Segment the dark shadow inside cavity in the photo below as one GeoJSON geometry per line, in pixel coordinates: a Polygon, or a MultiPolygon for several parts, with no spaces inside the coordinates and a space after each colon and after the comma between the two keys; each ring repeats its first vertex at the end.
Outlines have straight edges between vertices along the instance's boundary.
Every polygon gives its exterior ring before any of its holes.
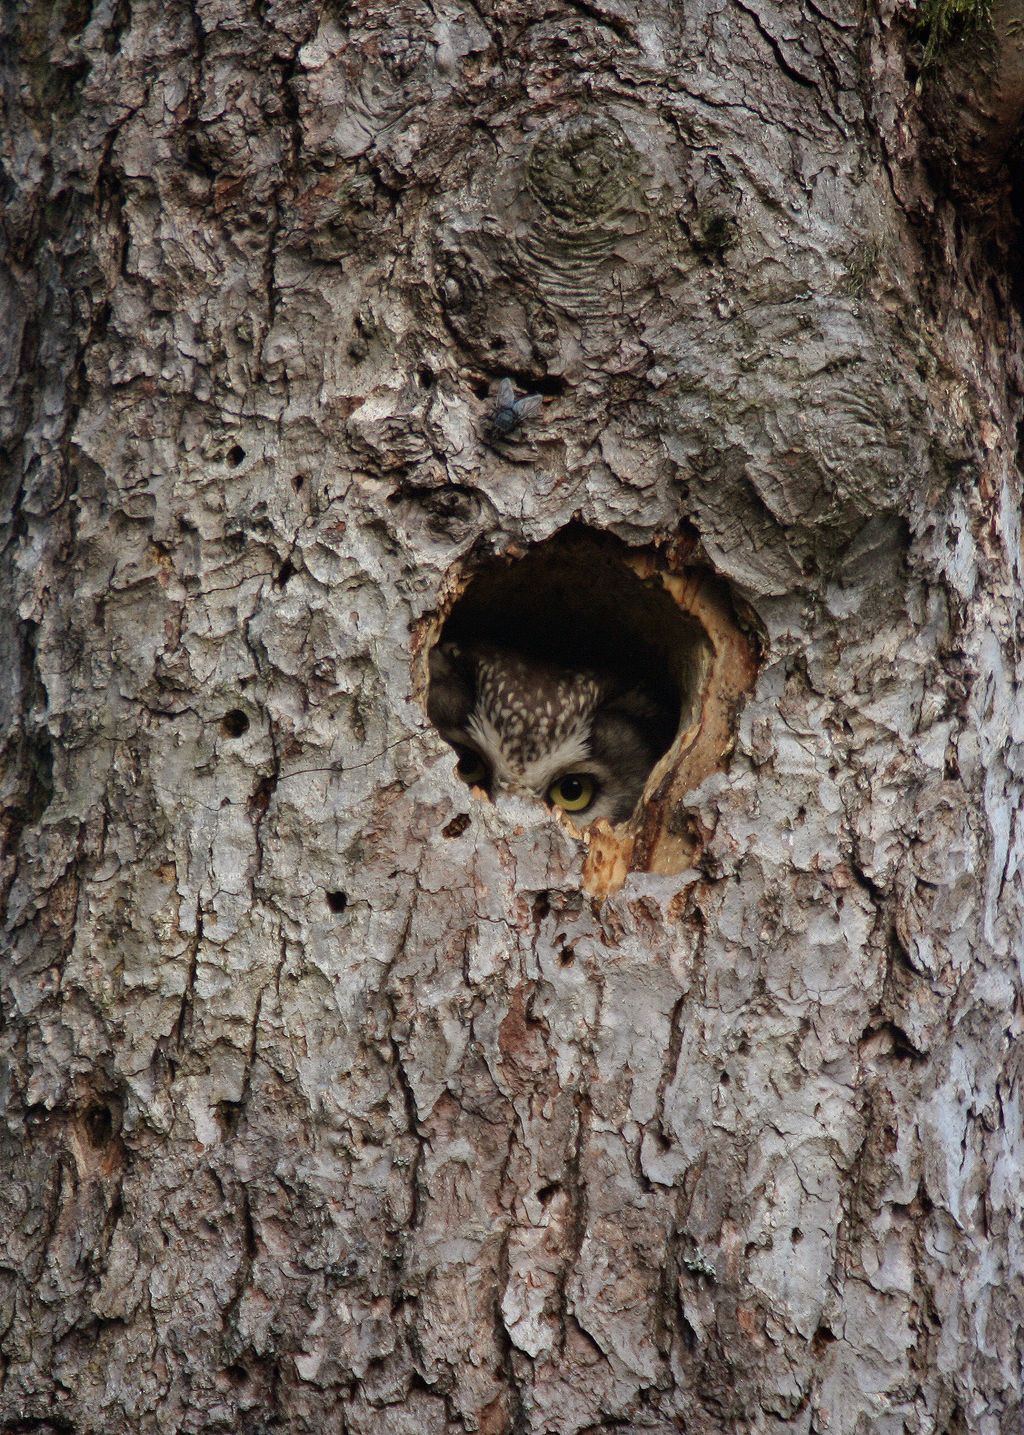
{"type": "MultiPolygon", "coordinates": [[[[483,400],[493,400],[497,383],[503,378],[508,378],[517,389],[517,396],[521,397],[526,394],[539,394],[545,397],[560,397],[568,391],[568,385],[565,379],[559,376],[544,373],[535,374],[516,368],[502,369],[498,368],[489,375],[480,375],[473,382],[471,386],[476,397],[483,400]]],[[[491,348],[495,350],[498,341],[492,341],[491,348]]]]}
{"type": "Polygon", "coordinates": [[[221,729],[225,736],[235,739],[242,737],[249,730],[250,721],[247,715],[240,709],[233,709],[224,714],[221,721],[221,729]]]}
{"type": "MultiPolygon", "coordinates": [[[[444,624],[437,644],[491,645],[529,659],[573,671],[588,669],[611,677],[624,689],[639,689],[649,698],[656,737],[649,773],[679,735],[696,721],[710,650],[703,628],[676,603],[659,576],[640,578],[627,563],[631,550],[613,538],[574,527],[539,545],[517,560],[498,560],[476,572],[444,624]]],[[[440,730],[436,703],[428,699],[428,711],[440,730]]]]}

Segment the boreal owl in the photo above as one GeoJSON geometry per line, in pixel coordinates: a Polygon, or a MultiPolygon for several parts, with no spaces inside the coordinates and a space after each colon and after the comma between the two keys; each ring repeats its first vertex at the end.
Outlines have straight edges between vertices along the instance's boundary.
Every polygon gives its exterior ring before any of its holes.
{"type": "Polygon", "coordinates": [[[457,772],[468,785],[485,790],[491,797],[512,793],[535,797],[565,812],[577,825],[585,826],[603,817],[614,823],[626,820],[634,810],[653,765],[673,741],[677,717],[668,704],[635,684],[597,670],[574,670],[486,643],[443,642],[430,653],[430,683],[427,708],[430,720],[458,755],[457,772]]]}

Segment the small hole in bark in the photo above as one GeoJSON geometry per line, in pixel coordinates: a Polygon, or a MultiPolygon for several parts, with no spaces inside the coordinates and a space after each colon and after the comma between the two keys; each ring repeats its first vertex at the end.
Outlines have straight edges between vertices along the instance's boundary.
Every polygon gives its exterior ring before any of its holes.
{"type": "Polygon", "coordinates": [[[100,1148],[108,1144],[113,1134],[114,1128],[114,1121],[112,1112],[106,1105],[98,1104],[87,1109],[84,1118],[85,1129],[90,1144],[95,1148],[100,1148]]]}
{"type": "Polygon", "coordinates": [[[561,1189],[559,1183],[555,1182],[544,1186],[538,1190],[537,1197],[542,1205],[547,1205],[550,1201],[561,1189]]]}
{"type": "Polygon", "coordinates": [[[422,366],[418,371],[417,376],[417,380],[420,386],[425,389],[429,389],[433,386],[435,378],[434,372],[427,366],[422,366]]]}
{"type": "Polygon", "coordinates": [[[326,892],[326,902],[331,912],[337,915],[344,913],[348,904],[348,898],[345,892],[339,890],[326,892]]]}
{"type": "Polygon", "coordinates": [[[539,923],[545,919],[550,913],[551,908],[550,901],[550,896],[548,892],[540,892],[535,898],[533,904],[533,919],[535,923],[539,923]]]}
{"type": "Polygon", "coordinates": [[[240,738],[249,730],[250,721],[247,715],[240,709],[234,709],[225,713],[221,721],[221,729],[225,736],[234,739],[240,738]]]}
{"type": "Polygon", "coordinates": [[[459,814],[448,823],[442,830],[442,836],[446,838],[456,838],[464,834],[470,825],[471,818],[466,814],[459,814]]]}
{"type": "Polygon", "coordinates": [[[536,376],[524,375],[521,380],[524,389],[532,393],[538,393],[546,397],[555,397],[563,395],[567,388],[566,380],[559,375],[542,374],[536,376]]]}
{"type": "Polygon", "coordinates": [[[294,577],[297,571],[290,559],[285,559],[279,569],[275,579],[275,585],[280,588],[285,587],[292,577],[294,577]]]}
{"type": "Polygon", "coordinates": [[[738,228],[731,214],[723,210],[707,209],[698,215],[696,231],[691,238],[696,250],[707,258],[721,259],[724,255],[736,242],[738,235],[738,228]]]}
{"type": "Polygon", "coordinates": [[[677,1310],[676,1317],[684,1345],[691,1354],[697,1349],[699,1343],[696,1331],[681,1311],[677,1310]]]}
{"type": "Polygon", "coordinates": [[[244,460],[246,456],[245,450],[240,446],[236,444],[229,449],[226,456],[228,464],[233,468],[237,468],[244,460]]]}
{"type": "Polygon", "coordinates": [[[811,1343],[813,1354],[820,1356],[827,1346],[835,1342],[837,1338],[829,1327],[822,1325],[816,1330],[811,1343]]]}
{"type": "Polygon", "coordinates": [[[237,1364],[232,1364],[225,1367],[224,1372],[225,1375],[233,1385],[243,1385],[249,1380],[249,1374],[247,1370],[243,1365],[237,1364]]]}
{"type": "Polygon", "coordinates": [[[563,948],[559,954],[559,962],[564,967],[568,967],[574,964],[575,958],[574,946],[568,945],[563,948]]]}
{"type": "Polygon", "coordinates": [[[239,1127],[242,1111],[242,1103],[225,1100],[217,1104],[216,1111],[221,1125],[223,1136],[229,1137],[235,1134],[239,1127]]]}
{"type": "Polygon", "coordinates": [[[293,476],[291,480],[291,485],[296,493],[300,492],[304,485],[306,476],[300,473],[293,476]]]}
{"type": "Polygon", "coordinates": [[[527,394],[539,394],[545,397],[557,397],[563,395],[568,389],[567,381],[561,376],[509,368],[497,370],[491,378],[476,378],[471,385],[472,390],[478,399],[494,401],[496,384],[503,378],[507,378],[512,382],[519,398],[527,394]]]}
{"type": "Polygon", "coordinates": [[[723,1070],[720,1074],[720,1084],[724,1086],[729,1086],[731,1083],[731,1078],[727,1070],[723,1070]]]}
{"type": "Polygon", "coordinates": [[[794,1227],[791,1232],[791,1241],[794,1246],[803,1241],[803,1233],[799,1227],[794,1227]]]}

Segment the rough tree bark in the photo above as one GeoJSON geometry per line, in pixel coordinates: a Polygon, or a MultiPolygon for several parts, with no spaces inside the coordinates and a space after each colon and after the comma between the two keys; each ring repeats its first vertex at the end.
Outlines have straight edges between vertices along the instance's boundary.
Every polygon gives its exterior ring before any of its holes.
{"type": "Polygon", "coordinates": [[[560,1432],[1013,1432],[1022,1422],[1022,918],[1021,290],[1015,272],[1013,14],[965,70],[916,75],[912,12],[887,0],[782,6],[771,0],[353,0],[69,0],[5,5],[3,280],[5,915],[0,1072],[0,1429],[76,1432],[560,1432]],[[423,713],[424,651],[474,562],[525,551],[573,523],[718,575],[759,646],[757,683],[738,711],[732,757],[666,814],[692,845],[684,871],[637,870],[595,895],[585,845],[540,807],[490,805],[469,795],[423,713]],[[503,375],[546,395],[543,417],[502,450],[484,442],[487,386],[503,375]],[[988,118],[961,125],[965,85],[988,118]]]}

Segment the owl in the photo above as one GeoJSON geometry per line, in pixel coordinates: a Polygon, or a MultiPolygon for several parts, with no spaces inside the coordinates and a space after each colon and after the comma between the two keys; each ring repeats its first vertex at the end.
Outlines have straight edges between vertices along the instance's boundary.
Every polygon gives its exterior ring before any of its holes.
{"type": "Polygon", "coordinates": [[[634,810],[651,769],[674,738],[677,717],[655,696],[610,674],[588,669],[575,670],[487,643],[445,642],[431,651],[428,717],[458,755],[457,772],[468,785],[484,789],[492,797],[513,793],[537,798],[567,814],[577,826],[586,826],[602,817],[613,823],[625,821],[634,810]]]}

